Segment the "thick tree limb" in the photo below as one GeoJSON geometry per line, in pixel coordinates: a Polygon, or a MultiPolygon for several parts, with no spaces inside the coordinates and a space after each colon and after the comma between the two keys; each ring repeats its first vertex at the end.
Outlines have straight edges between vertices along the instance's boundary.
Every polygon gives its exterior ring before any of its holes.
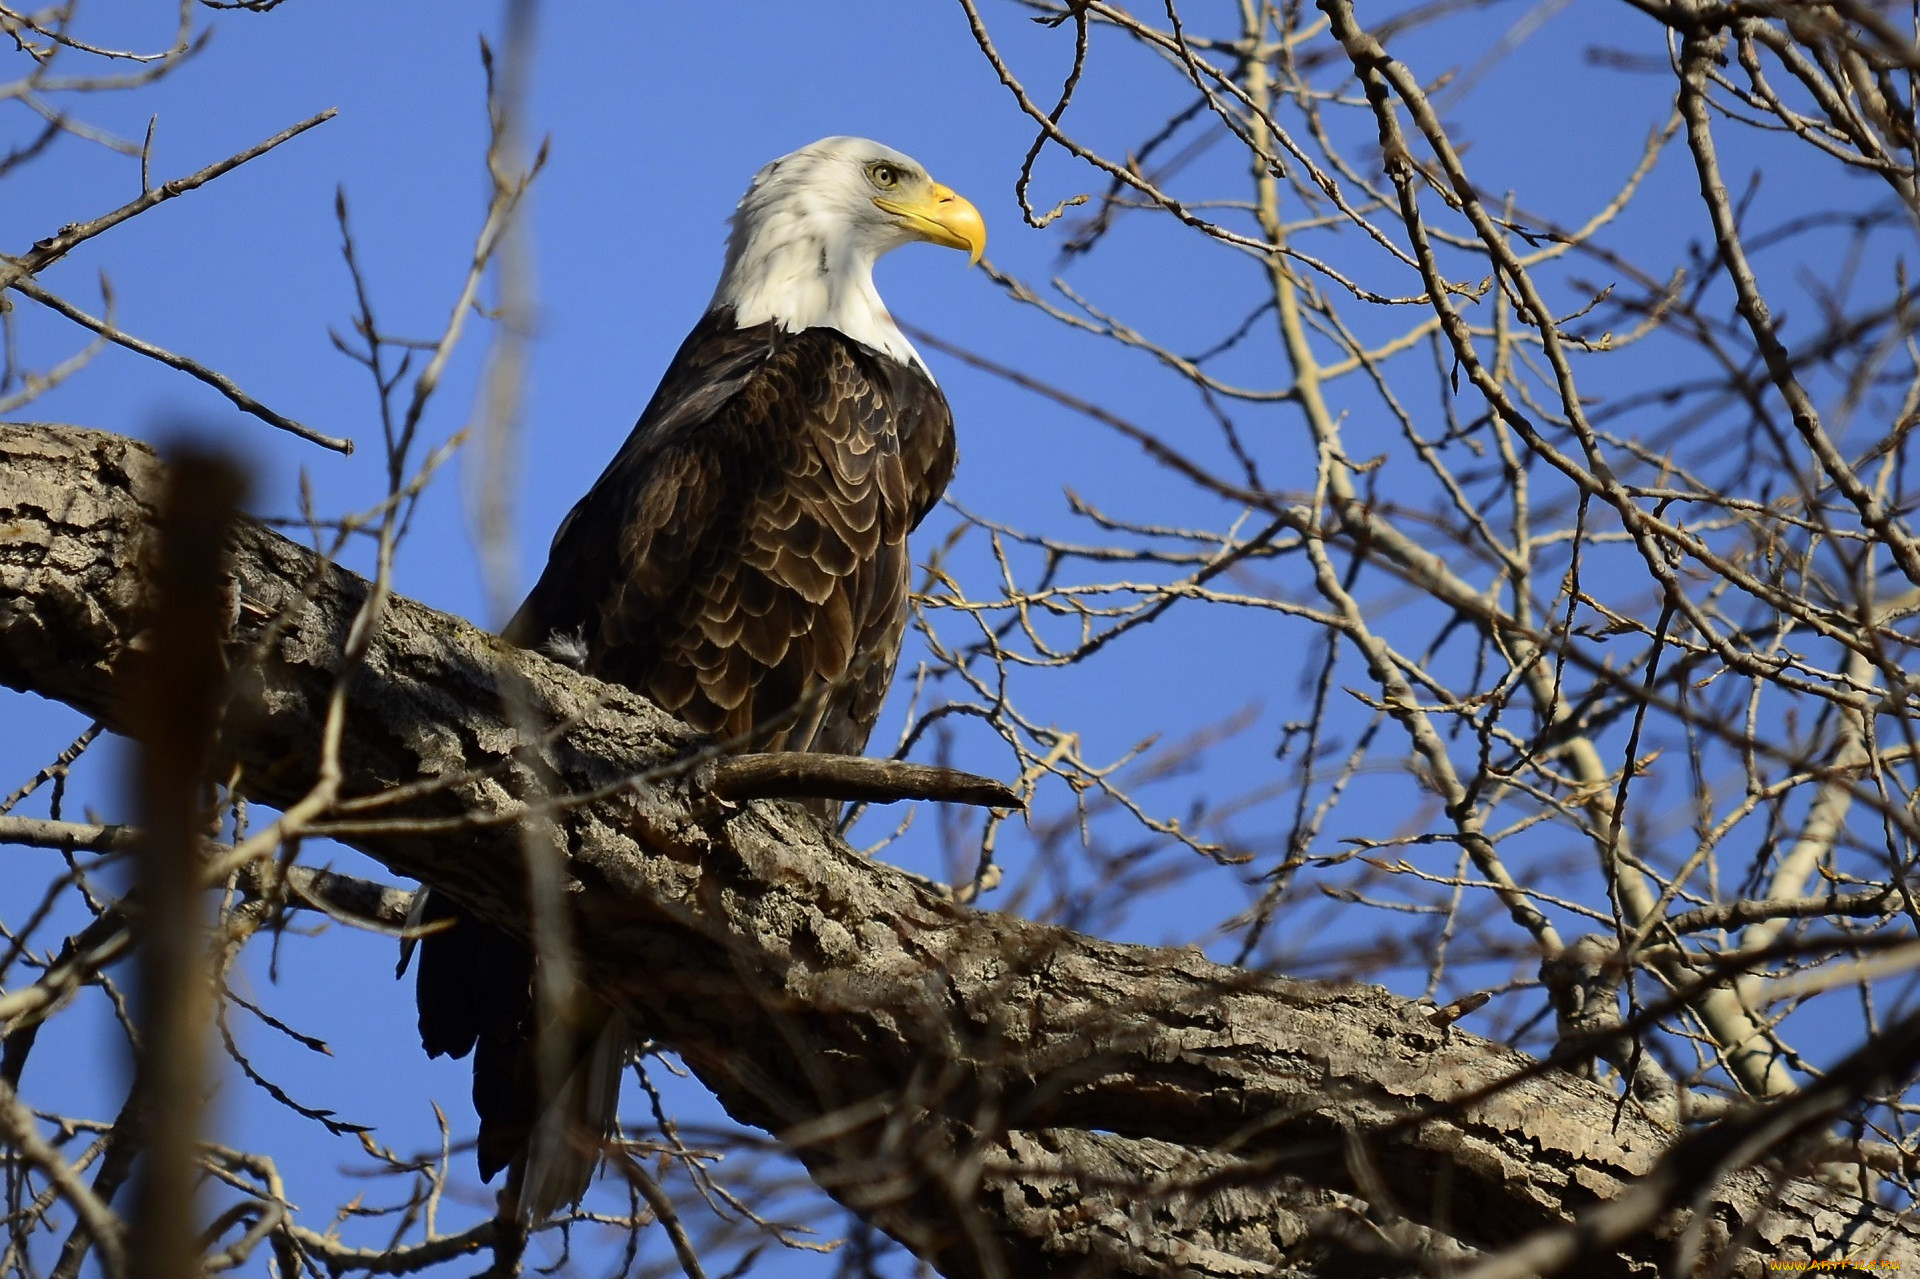
{"type": "MultiPolygon", "coordinates": [[[[397,598],[350,689],[343,792],[356,848],[525,933],[519,820],[533,795],[554,826],[568,855],[581,959],[600,991],[683,1057],[737,1119],[780,1133],[827,1191],[955,1276],[1405,1272],[1411,1256],[1460,1257],[1559,1226],[1654,1170],[1674,1135],[1600,1088],[1428,1019],[1418,1007],[1373,988],[1292,982],[1214,965],[1195,952],[1124,946],[948,902],[893,868],[860,858],[796,805],[732,802],[699,787],[694,734],[641,699],[500,643],[471,625],[397,598]],[[518,743],[500,706],[508,687],[549,731],[539,743],[518,743]]],[[[142,561],[159,468],[141,445],[82,430],[0,428],[0,682],[62,700],[114,726],[125,720],[117,692],[146,619],[142,561]]],[[[225,744],[254,798],[281,806],[301,797],[314,774],[319,724],[364,582],[257,526],[237,536],[234,663],[242,691],[227,713],[225,744]]],[[[1861,1201],[1815,1185],[1745,1168],[1702,1190],[1699,1240],[1737,1273],[1759,1274],[1770,1257],[1880,1255],[1920,1267],[1916,1228],[1861,1201]]],[[[1664,1260],[1689,1217],[1668,1212],[1566,1272],[1622,1276],[1664,1260]]]]}

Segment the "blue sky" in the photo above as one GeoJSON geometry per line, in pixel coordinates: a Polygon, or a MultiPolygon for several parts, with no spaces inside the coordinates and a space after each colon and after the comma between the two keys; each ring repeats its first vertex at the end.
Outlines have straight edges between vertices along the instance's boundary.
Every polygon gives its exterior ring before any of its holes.
{"type": "MultiPolygon", "coordinates": [[[[258,469],[257,510],[287,515],[303,468],[326,511],[367,504],[382,485],[374,400],[364,372],[328,347],[353,314],[332,208],[343,189],[383,329],[427,338],[443,325],[482,212],[485,126],[477,36],[497,21],[491,7],[342,0],[288,0],[271,14],[202,15],[214,38],[199,59],[151,90],[87,101],[88,122],[137,140],[155,112],[154,180],[185,174],[329,106],[340,116],[242,170],[93,241],[42,281],[86,306],[109,275],[121,326],[227,372],[259,399],[323,431],[356,438],[362,450],[340,459],[238,416],[213,392],[115,348],[30,414],[158,438],[186,424],[243,452],[258,469]]],[[[957,4],[868,2],[599,5],[563,0],[542,8],[532,130],[552,140],[529,222],[540,309],[517,482],[520,579],[530,582],[552,529],[621,440],[715,283],[727,215],[754,169],[824,134],[866,134],[910,153],[984,211],[996,265],[1038,283],[1055,272],[1061,234],[1022,227],[1011,188],[1033,131],[972,43],[957,4]]],[[[1297,713],[1310,650],[1305,630],[1180,609],[1084,666],[1023,681],[1035,717],[1081,731],[1087,759],[1113,759],[1153,732],[1178,736],[1250,706],[1255,727],[1220,752],[1207,778],[1180,778],[1150,793],[1172,814],[1197,793],[1234,793],[1269,779],[1279,726],[1297,713]]],[[[1613,192],[1666,112],[1667,80],[1596,70],[1580,54],[1596,40],[1662,56],[1657,29],[1625,6],[1575,0],[1460,98],[1439,100],[1474,140],[1470,160],[1483,187],[1516,187],[1531,211],[1578,224],[1613,192]]],[[[323,1059],[246,1028],[263,1064],[303,1100],[373,1124],[399,1149],[433,1144],[429,1097],[467,1131],[466,1065],[424,1061],[411,1036],[410,991],[392,981],[390,942],[334,930],[283,939],[278,985],[260,965],[252,975],[270,1007],[333,1045],[323,1059]]],[[[1011,525],[1086,533],[1068,513],[1067,489],[1118,518],[1224,527],[1232,513],[1181,485],[1103,429],[938,354],[928,355],[959,420],[962,462],[951,495],[969,510],[1011,525]]],[[[915,245],[884,262],[879,282],[898,317],[1161,429],[1210,463],[1227,456],[1200,405],[1143,357],[1069,331],[1007,298],[955,253],[915,245]]],[[[1259,275],[1243,257],[1136,214],[1072,281],[1102,308],[1135,318],[1178,349],[1197,350],[1227,335],[1262,295],[1259,275]]],[[[139,175],[127,158],[73,141],[6,181],[0,240],[10,251],[133,196],[139,175]]],[[[397,568],[397,588],[432,605],[491,625],[463,503],[461,475],[431,489],[397,568]]],[[[1165,71],[1118,41],[1103,41],[1067,124],[1116,154],[1180,102],[1165,71]]],[[[337,1200],[358,1150],[287,1120],[241,1082],[224,1090],[219,1111],[232,1140],[274,1145],[306,1206],[337,1200]]],[[[37,1104],[101,1109],[103,1021],[57,1020],[27,1077],[37,1104]]],[[[1202,941],[1248,889],[1219,875],[1115,926],[1138,941],[1202,941]]],[[[1394,46],[1425,75],[1474,65],[1526,8],[1508,3],[1394,46]]],[[[1665,163],[1619,232],[1671,252],[1702,235],[1684,167],[1665,163]]],[[[84,725],[67,710],[0,693],[12,730],[0,744],[0,780],[28,775],[84,725]]],[[[1018,69],[1049,102],[1066,64],[1071,31],[1039,28],[1012,4],[984,8],[1018,69]]],[[[169,22],[155,6],[93,0],[77,29],[99,43],[164,44],[169,22]]],[[[445,439],[470,413],[488,334],[480,326],[462,349],[427,421],[427,439],[445,439]]],[[[1311,458],[1290,450],[1283,409],[1251,412],[1279,487],[1310,485],[1311,458]]],[[[115,748],[90,754],[70,799],[105,818],[122,816],[115,748]]],[[[20,346],[28,364],[49,364],[81,345],[77,331],[42,314],[23,314],[20,346]]],[[[1037,205],[1098,187],[1092,174],[1052,152],[1037,166],[1037,205]]],[[[1223,368],[1252,382],[1285,383],[1271,346],[1238,353],[1223,368]]],[[[938,869],[927,819],[887,857],[938,869]]],[[[828,1275],[833,1263],[802,1254],[769,1263],[766,1274],[828,1275]]],[[[987,772],[1008,766],[986,742],[962,742],[963,758],[987,772]]],[[[612,1262],[583,1237],[575,1272],[604,1274],[612,1262]]],[[[52,855],[5,851],[38,876],[52,855]]],[[[1195,181],[1228,173],[1217,154],[1196,166],[1195,181]]],[[[1393,829],[1427,820],[1411,809],[1383,819],[1393,829]]],[[[953,519],[941,512],[921,535],[931,545],[953,519]]],[[[28,134],[26,113],[16,111],[5,146],[28,134]]],[[[1192,5],[1211,22],[1232,7],[1192,5]]],[[[973,549],[963,571],[991,572],[973,549]]],[[[18,890],[0,889],[10,919],[18,890]]]]}

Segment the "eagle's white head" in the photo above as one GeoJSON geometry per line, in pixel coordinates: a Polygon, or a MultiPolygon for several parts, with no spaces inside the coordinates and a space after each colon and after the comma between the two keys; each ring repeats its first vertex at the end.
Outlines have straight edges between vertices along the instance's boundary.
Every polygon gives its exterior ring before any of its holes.
{"type": "Polygon", "coordinates": [[[872,269],[880,256],[915,239],[969,251],[971,262],[978,263],[987,239],[983,220],[971,203],[929,177],[924,168],[908,156],[873,141],[854,137],[829,137],[791,153],[761,168],[733,214],[726,262],[712,305],[730,307],[741,327],[775,321],[788,331],[827,326],[904,362],[925,365],[890,317],[873,284],[872,269]]]}

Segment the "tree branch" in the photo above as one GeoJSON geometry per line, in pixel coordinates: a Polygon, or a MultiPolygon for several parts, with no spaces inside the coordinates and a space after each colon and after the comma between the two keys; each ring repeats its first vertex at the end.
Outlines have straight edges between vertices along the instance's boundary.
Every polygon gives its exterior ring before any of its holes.
{"type": "Polygon", "coordinates": [[[1010,788],[996,780],[945,767],[863,757],[802,752],[775,752],[724,757],[715,761],[707,788],[722,798],[737,801],[765,798],[814,798],[881,803],[920,799],[1004,809],[1024,809],[1026,803],[1010,788]]]}
{"type": "Polygon", "coordinates": [[[353,451],[352,440],[328,436],[273,410],[244,391],[233,379],[203,364],[121,330],[106,319],[93,316],[23,275],[11,281],[8,286],[104,339],[176,369],[217,390],[241,410],[277,428],[334,451],[350,455],[353,451]]]}

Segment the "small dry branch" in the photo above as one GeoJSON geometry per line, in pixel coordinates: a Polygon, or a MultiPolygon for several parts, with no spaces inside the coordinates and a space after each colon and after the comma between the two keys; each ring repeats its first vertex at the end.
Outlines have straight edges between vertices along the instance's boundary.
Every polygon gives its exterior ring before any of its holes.
{"type": "Polygon", "coordinates": [[[1014,790],[997,780],[947,767],[854,756],[791,752],[776,752],[729,757],[714,762],[706,788],[720,798],[736,801],[770,798],[811,799],[887,803],[909,800],[928,800],[993,808],[1024,810],[1025,802],[1014,790]]]}

